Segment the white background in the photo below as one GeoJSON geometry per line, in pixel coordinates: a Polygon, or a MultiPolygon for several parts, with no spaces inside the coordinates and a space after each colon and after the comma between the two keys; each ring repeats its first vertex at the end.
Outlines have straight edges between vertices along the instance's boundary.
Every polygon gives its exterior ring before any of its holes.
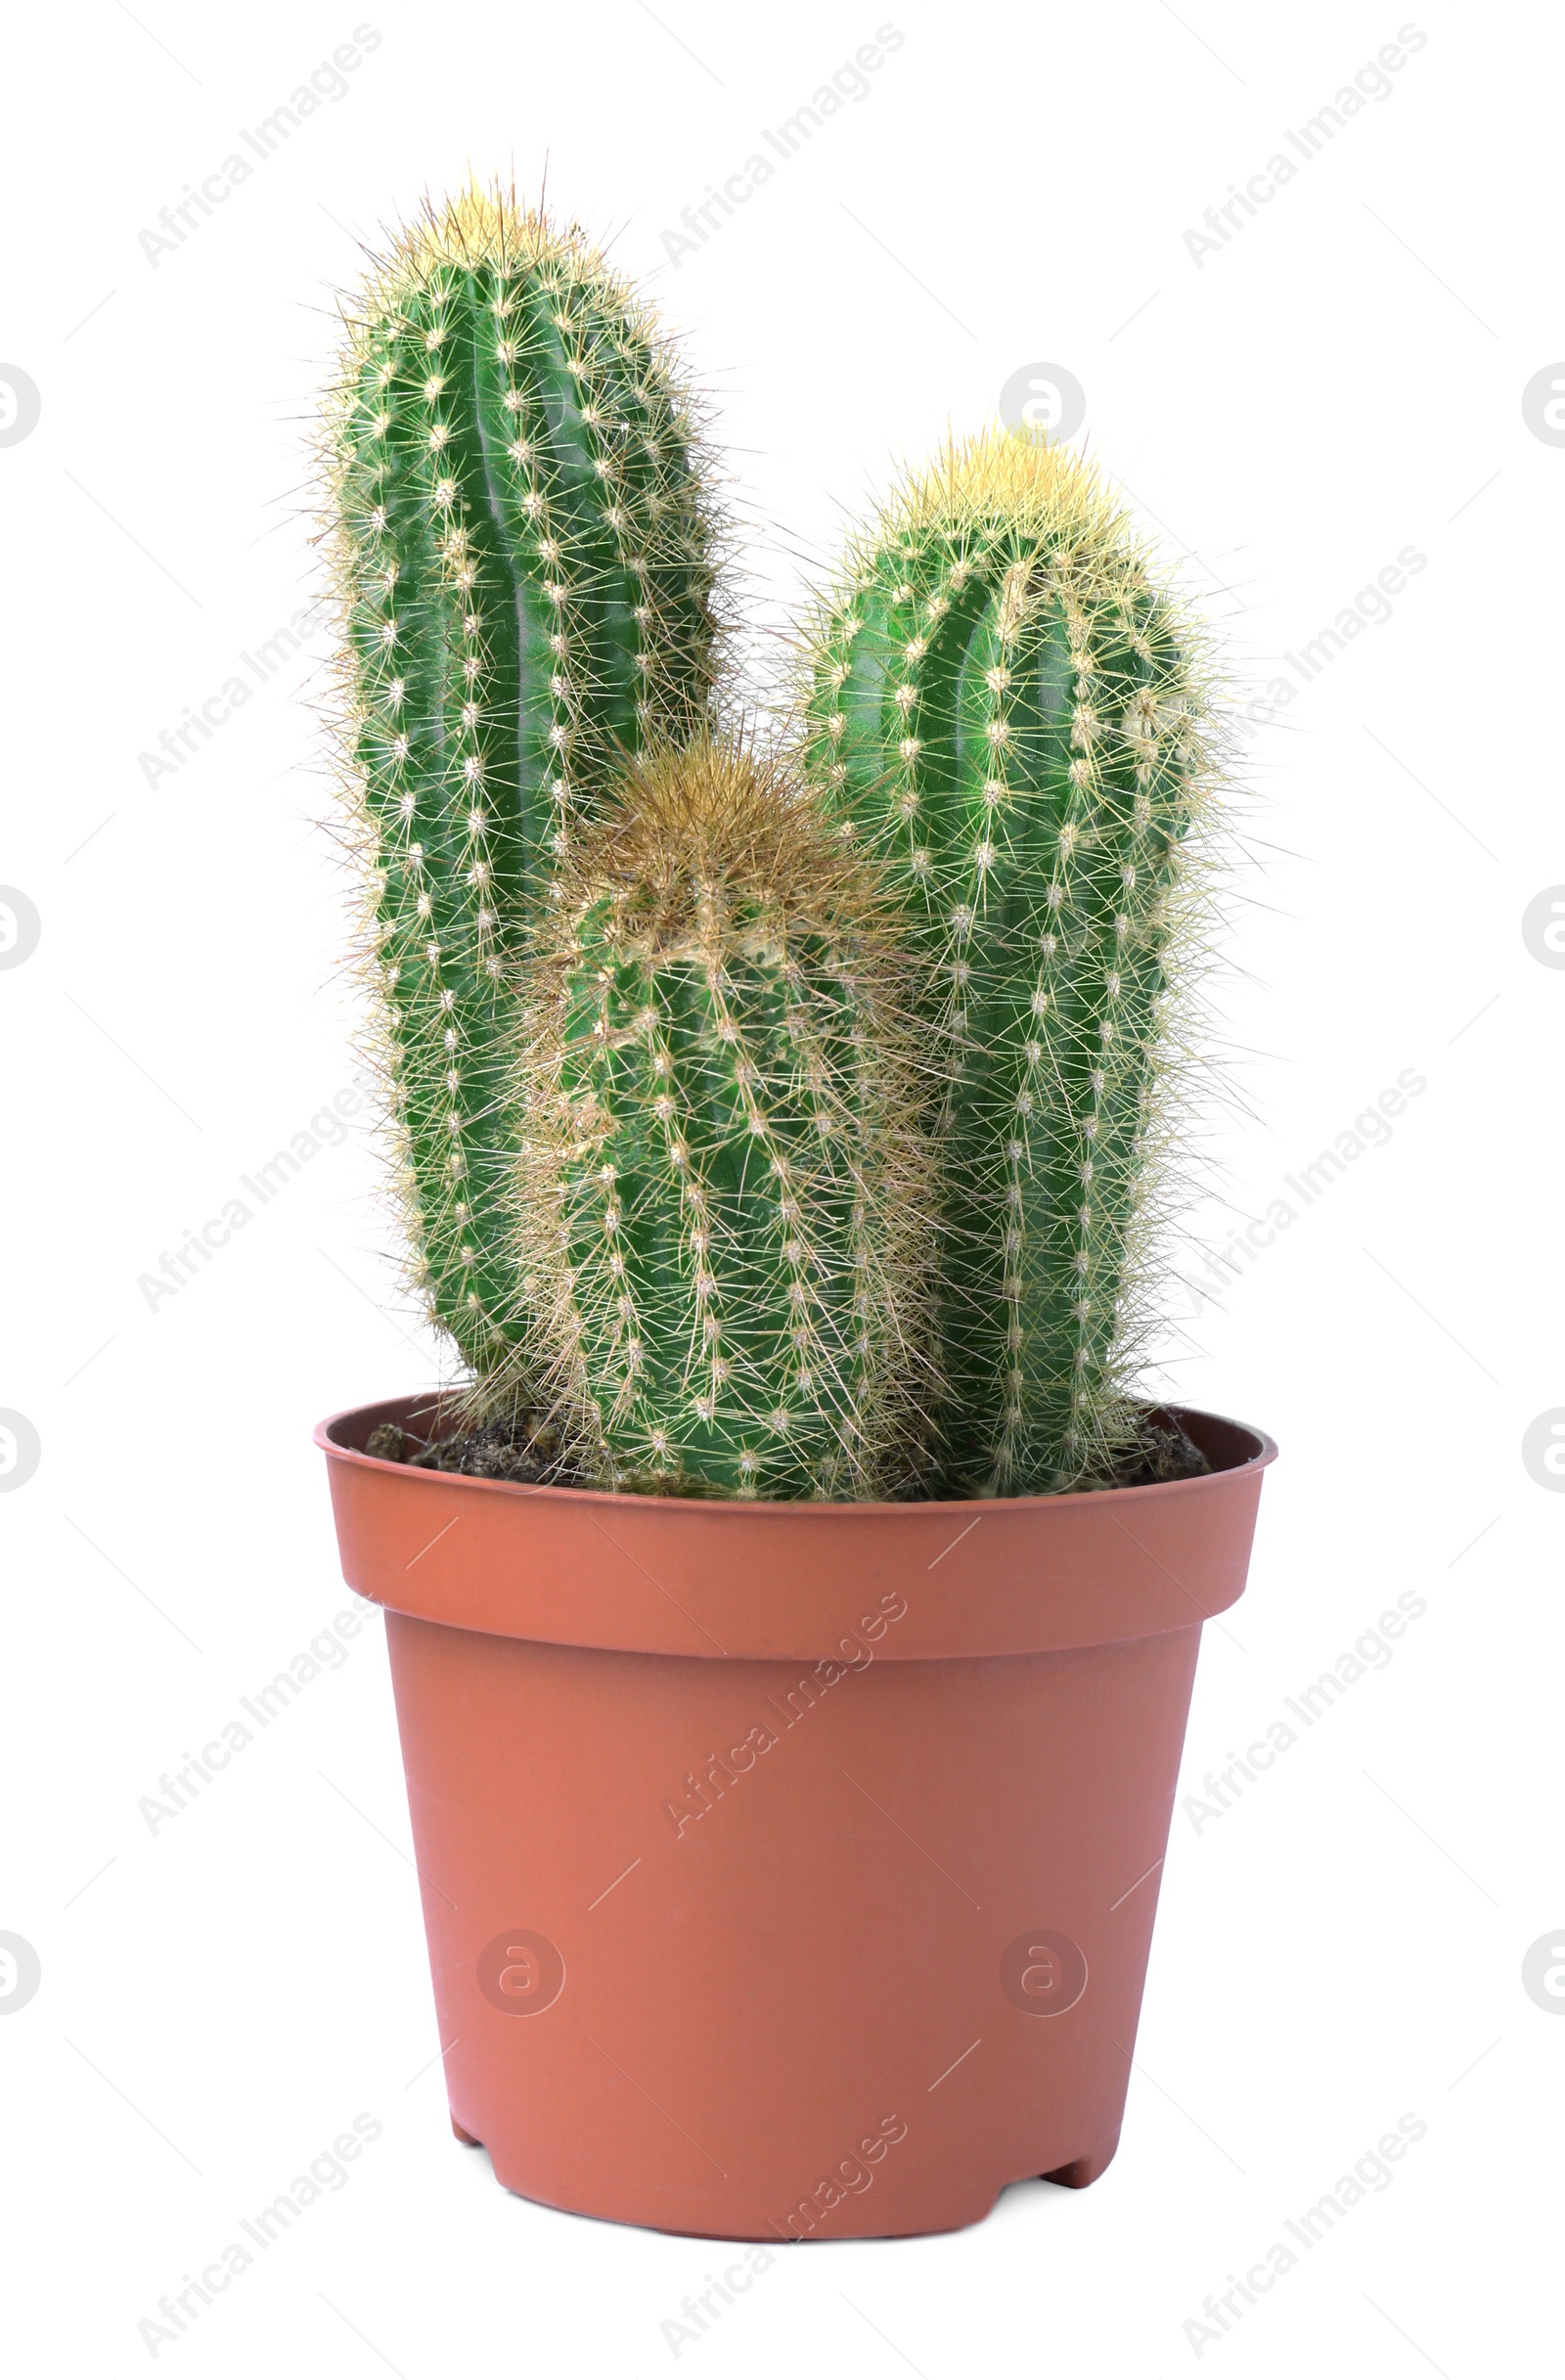
{"type": "Polygon", "coordinates": [[[1247,1597],[1203,1648],[1181,1794],[1254,1739],[1403,1593],[1428,1602],[1396,1650],[1219,1818],[1177,1812],[1122,2152],[1088,2192],[1019,2185],[967,2233],[787,2255],[678,2360],[703,2374],[1032,2372],[1479,2375],[1532,2369],[1547,2352],[1565,2025],[1523,1992],[1523,1953],[1565,1917],[1558,1779],[1561,1503],[1523,1468],[1523,1429],[1565,1400],[1558,1214],[1564,978],[1523,946],[1523,908],[1565,876],[1556,669],[1565,455],[1526,427],[1523,385],[1565,352],[1556,222],[1560,39],[1543,11],[1137,1],[1096,9],[798,1],[778,12],[600,0],[591,12],[276,0],[263,12],[82,0],[13,36],[1,355],[42,390],[39,427],[0,455],[8,760],[0,872],[42,915],[36,955],[0,976],[9,1258],[0,1397],[41,1435],[37,1475],[0,1502],[4,1545],[0,1926],[37,1949],[42,1988],[2,2022],[7,2361],[20,2373],[133,2374],[149,2360],[136,2327],[362,2109],[384,2127],[352,2175],[156,2360],[182,2374],[660,2373],[675,2359],[658,2327],[713,2267],[706,2245],[556,2215],[506,2194],[448,2132],[380,1623],[188,1810],[151,1834],[137,1801],[344,1607],[313,1422],[326,1411],[427,1382],[439,1361],[396,1301],[375,1152],[359,1132],[322,1154],[190,1284],[151,1312],[137,1281],[352,1078],[353,991],[337,970],[344,903],[316,718],[320,653],[298,655],[178,771],[149,786],[138,759],[314,594],[302,443],[357,244],[466,174],[501,167],[585,220],[655,292],[715,401],[761,594],[784,607],[899,455],[984,421],[1018,366],[1061,363],[1087,390],[1086,442],[1127,486],[1258,689],[1409,544],[1428,560],[1392,607],[1249,736],[1243,900],[1216,994],[1239,1096],[1193,1235],[1214,1247],[1408,1067],[1428,1084],[1396,1126],[1214,1300],[1175,1286],[1171,1375],[1186,1398],[1265,1423],[1277,1438],[1247,1597]],[[1200,2356],[1182,2328],[1406,2111],[1429,2128],[1394,2178],[1200,2356]],[[332,104],[156,266],[138,240],[359,22],[383,36],[332,104]],[[661,238],[881,23],[904,44],[744,209],[674,269],[661,238]],[[1426,43],[1273,202],[1198,265],[1183,238],[1410,21],[1426,43]]]}

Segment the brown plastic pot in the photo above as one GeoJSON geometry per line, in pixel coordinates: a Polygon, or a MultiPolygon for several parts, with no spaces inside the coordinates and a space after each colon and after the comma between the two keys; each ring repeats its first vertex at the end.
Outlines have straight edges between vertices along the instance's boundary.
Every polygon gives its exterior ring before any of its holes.
{"type": "Polygon", "coordinates": [[[1037,2176],[1080,2187],[1104,2171],[1119,2134],[1201,1626],[1242,1593],[1263,1470],[1276,1451],[1263,1432],[1196,1412],[1178,1415],[1217,1468],[1209,1477],[1112,1492],[947,1505],[710,1504],[523,1487],[408,1468],[360,1451],[379,1421],[439,1429],[438,1404],[411,1398],[338,1415],[321,1426],[345,1579],[383,1606],[454,2130],[486,2147],[505,2186],[555,2207],[673,2231],[747,2240],[943,2231],[980,2220],[1009,2180],[1037,2176]]]}

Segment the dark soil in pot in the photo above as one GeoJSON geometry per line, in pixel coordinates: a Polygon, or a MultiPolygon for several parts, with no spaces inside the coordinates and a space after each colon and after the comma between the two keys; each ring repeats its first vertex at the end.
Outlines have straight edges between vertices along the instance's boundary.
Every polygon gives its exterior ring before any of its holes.
{"type": "MultiPolygon", "coordinates": [[[[524,1409],[506,1423],[489,1422],[470,1432],[423,1438],[393,1423],[381,1423],[371,1434],[364,1451],[372,1457],[437,1471],[518,1483],[558,1486],[592,1486],[563,1459],[559,1429],[546,1410],[524,1409]]],[[[1158,1407],[1137,1408],[1135,1442],[1125,1449],[1108,1486],[1140,1487],[1207,1474],[1213,1467],[1177,1419],[1158,1407]]],[[[659,1492],[699,1496],[704,1492],[697,1482],[672,1488],[659,1482],[659,1492]]]]}

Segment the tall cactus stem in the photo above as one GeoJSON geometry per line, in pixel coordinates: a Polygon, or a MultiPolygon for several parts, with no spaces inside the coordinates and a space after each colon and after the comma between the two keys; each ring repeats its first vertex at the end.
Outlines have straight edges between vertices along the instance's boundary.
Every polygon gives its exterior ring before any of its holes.
{"type": "Polygon", "coordinates": [[[1202,938],[1201,832],[1220,775],[1200,638],[1153,571],[1122,505],[1070,450],[992,430],[910,478],[851,551],[842,582],[809,627],[804,713],[808,771],[914,907],[924,1022],[953,1052],[944,1124],[945,1201],[939,1354],[951,1394],[943,1415],[950,1489],[961,1494],[1047,1492],[1107,1480],[1134,1425],[1127,1397],[1145,1309],[1140,1270],[1168,1136],[1160,1089],[1173,1055],[1167,1001],[1202,938]]]}
{"type": "Polygon", "coordinates": [[[372,948],[407,1224],[431,1314],[478,1372],[503,1360],[525,1326],[503,1214],[511,1155],[504,1057],[514,973],[526,951],[526,920],[596,794],[649,739],[688,733],[705,718],[714,675],[714,522],[691,402],[651,318],[574,227],[559,229],[502,190],[474,188],[400,236],[346,317],[347,346],[324,431],[332,559],[343,624],[340,741],[372,875],[372,948]]]}

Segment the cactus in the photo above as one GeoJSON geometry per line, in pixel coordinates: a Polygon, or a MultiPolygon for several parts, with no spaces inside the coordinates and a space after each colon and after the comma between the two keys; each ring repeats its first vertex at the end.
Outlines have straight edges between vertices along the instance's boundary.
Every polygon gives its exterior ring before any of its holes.
{"type": "Polygon", "coordinates": [[[648,1487],[772,1496],[926,1492],[933,1434],[947,1493],[1029,1493],[1106,1481],[1140,1428],[1127,1391],[1144,1307],[1140,1269],[1164,1151],[1170,985],[1196,944],[1202,826],[1217,769],[1199,644],[1096,475],[1058,448],[992,431],[908,482],[852,549],[845,584],[811,622],[801,777],[740,741],[714,741],[717,521],[691,404],[651,320],[579,235],[477,187],[400,237],[354,310],[323,438],[343,626],[341,741],[372,888],[367,937],[419,1281],[472,1378],[475,1415],[536,1407],[541,1364],[592,1475],[648,1487]]]}
{"type": "Polygon", "coordinates": [[[782,769],[740,739],[653,753],[627,778],[619,806],[572,842],[530,971],[516,1093],[526,1120],[516,1180],[517,1258],[555,1354],[554,1387],[581,1444],[586,1471],[619,1486],[774,1498],[844,1497],[903,1487],[928,1387],[922,1296],[933,1181],[893,916],[873,876],[782,769]]]}
{"type": "Polygon", "coordinates": [[[402,235],[347,321],[346,352],[324,433],[332,552],[344,622],[342,745],[372,876],[371,966],[381,995],[385,1069],[400,1141],[403,1204],[430,1312],[477,1372],[504,1362],[524,1331],[503,1207],[514,1138],[503,1096],[514,968],[526,951],[528,911],[596,793],[651,738],[687,733],[704,718],[713,676],[713,527],[689,403],[653,323],[574,228],[559,230],[502,192],[474,189],[402,235]]]}
{"type": "Polygon", "coordinates": [[[1092,471],[1066,450],[996,430],[940,455],[852,546],[843,584],[810,623],[804,714],[808,771],[914,905],[924,1024],[950,1051],[937,1356],[950,1392],[942,1413],[948,1493],[1016,1495],[1108,1481],[1138,1424],[1126,1393],[1143,1313],[1138,1267],[1162,1141],[1165,1002],[1201,908],[1195,830],[1210,797],[1216,753],[1206,715],[1198,642],[1166,592],[1158,592],[1125,514],[1092,471]]]}

